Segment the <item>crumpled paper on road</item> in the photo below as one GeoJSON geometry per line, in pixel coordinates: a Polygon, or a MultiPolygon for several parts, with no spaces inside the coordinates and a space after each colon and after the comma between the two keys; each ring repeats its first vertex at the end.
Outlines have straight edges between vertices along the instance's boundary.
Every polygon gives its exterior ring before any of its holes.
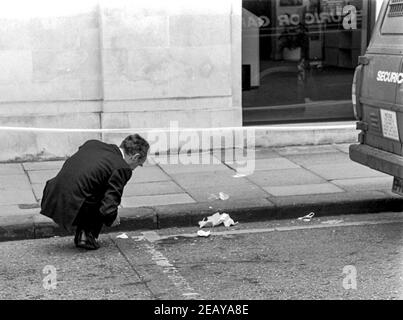
{"type": "Polygon", "coordinates": [[[198,236],[202,237],[206,237],[210,236],[211,232],[210,230],[208,231],[199,230],[197,233],[198,236]]]}
{"type": "Polygon", "coordinates": [[[299,217],[298,220],[301,220],[305,222],[310,222],[313,217],[314,217],[315,214],[316,213],[313,212],[309,213],[309,214],[302,217],[299,217]]]}
{"type": "Polygon", "coordinates": [[[199,224],[200,228],[207,227],[214,227],[219,225],[223,223],[225,227],[230,227],[230,226],[238,224],[238,222],[234,222],[227,213],[220,214],[219,211],[211,216],[207,217],[207,221],[205,218],[201,221],[199,221],[199,224]]]}

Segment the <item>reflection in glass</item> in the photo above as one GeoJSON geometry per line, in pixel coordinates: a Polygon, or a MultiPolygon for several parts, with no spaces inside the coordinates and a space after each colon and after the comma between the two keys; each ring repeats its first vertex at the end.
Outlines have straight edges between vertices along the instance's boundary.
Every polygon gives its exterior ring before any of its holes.
{"type": "Polygon", "coordinates": [[[351,85],[355,66],[362,51],[363,35],[362,30],[363,0],[348,1],[344,0],[244,0],[242,18],[242,40],[243,108],[245,124],[333,120],[354,120],[351,104],[351,85]]]}

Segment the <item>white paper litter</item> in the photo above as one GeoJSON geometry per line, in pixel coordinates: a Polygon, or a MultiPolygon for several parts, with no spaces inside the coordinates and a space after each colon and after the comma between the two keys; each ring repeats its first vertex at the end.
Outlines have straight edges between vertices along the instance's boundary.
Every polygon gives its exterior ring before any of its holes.
{"type": "Polygon", "coordinates": [[[198,236],[202,237],[206,237],[210,236],[211,232],[210,230],[208,231],[199,230],[197,233],[198,236]]]}
{"type": "Polygon", "coordinates": [[[238,224],[238,222],[234,222],[227,213],[220,214],[219,211],[211,216],[207,217],[207,221],[205,218],[201,221],[199,221],[199,224],[200,228],[207,227],[214,227],[219,225],[223,223],[225,227],[230,227],[230,226],[238,224]]]}
{"type": "Polygon", "coordinates": [[[225,227],[228,227],[238,224],[238,222],[234,222],[234,220],[227,214],[223,214],[222,216],[223,222],[225,227]]]}
{"type": "Polygon", "coordinates": [[[219,198],[222,200],[228,200],[229,199],[229,195],[225,194],[224,192],[220,192],[219,194],[219,198]]]}
{"type": "Polygon", "coordinates": [[[245,177],[248,175],[240,173],[237,173],[231,177],[236,178],[240,178],[245,177]]]}
{"type": "Polygon", "coordinates": [[[118,234],[117,238],[124,239],[128,239],[129,238],[126,233],[123,233],[119,235],[118,234]]]}
{"type": "Polygon", "coordinates": [[[314,217],[315,214],[316,213],[313,212],[309,213],[309,214],[302,217],[299,217],[298,220],[301,220],[305,222],[310,222],[313,217],[314,217]]]}

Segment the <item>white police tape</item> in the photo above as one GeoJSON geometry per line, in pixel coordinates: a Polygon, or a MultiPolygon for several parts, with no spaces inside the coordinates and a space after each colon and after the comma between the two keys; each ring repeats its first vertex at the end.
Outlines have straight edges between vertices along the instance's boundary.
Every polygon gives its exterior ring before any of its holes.
{"type": "Polygon", "coordinates": [[[197,128],[180,128],[178,127],[174,128],[170,127],[164,128],[127,128],[105,129],[96,129],[74,128],[49,128],[27,127],[22,127],[0,126],[0,131],[16,131],[39,132],[72,132],[95,133],[131,133],[135,132],[138,133],[161,132],[172,132],[211,131],[301,131],[324,130],[332,130],[355,129],[355,124],[347,125],[321,125],[313,126],[315,125],[297,126],[255,126],[241,127],[197,128]]]}

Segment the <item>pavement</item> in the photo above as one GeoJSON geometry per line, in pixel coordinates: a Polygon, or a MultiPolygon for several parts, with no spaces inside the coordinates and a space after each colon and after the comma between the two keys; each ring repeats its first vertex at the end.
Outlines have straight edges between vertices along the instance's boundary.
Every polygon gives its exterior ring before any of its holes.
{"type": "MultiPolygon", "coordinates": [[[[136,169],[131,179],[125,188],[120,209],[121,225],[116,228],[103,228],[104,233],[122,231],[149,230],[176,227],[198,226],[198,222],[217,212],[229,214],[233,220],[241,223],[263,221],[277,219],[293,219],[314,212],[316,217],[323,216],[382,212],[386,211],[403,212],[403,198],[391,192],[393,178],[389,176],[351,161],[348,155],[349,144],[328,144],[323,145],[277,147],[252,150],[231,149],[214,151],[209,153],[199,153],[175,155],[162,155],[150,157],[144,167],[136,169]],[[242,171],[247,167],[254,169],[249,172],[242,171]]],[[[55,176],[65,161],[58,160],[14,163],[0,163],[0,241],[43,238],[69,235],[49,219],[39,214],[42,191],[47,180],[55,176]]]]}

